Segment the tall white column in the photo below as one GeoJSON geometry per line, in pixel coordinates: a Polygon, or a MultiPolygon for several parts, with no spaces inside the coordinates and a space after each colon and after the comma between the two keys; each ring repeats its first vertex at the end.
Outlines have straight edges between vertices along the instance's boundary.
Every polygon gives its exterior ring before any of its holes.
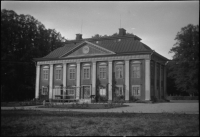
{"type": "Polygon", "coordinates": [[[145,100],[150,100],[150,60],[145,60],[145,100]]]}
{"type": "Polygon", "coordinates": [[[166,86],[167,88],[167,84],[166,71],[166,66],[164,66],[164,98],[168,97],[167,96],[167,89],[166,86]]]}
{"type": "Polygon", "coordinates": [[[154,73],[155,71],[155,76],[154,79],[155,77],[154,82],[154,96],[157,97],[158,97],[157,88],[157,62],[155,61],[154,63],[155,69],[154,73]]]}
{"type": "Polygon", "coordinates": [[[77,62],[77,72],[76,85],[77,86],[76,91],[76,99],[81,99],[79,98],[80,94],[80,62],[77,62]]]}
{"type": "Polygon", "coordinates": [[[50,64],[50,73],[49,86],[49,99],[53,99],[53,64],[50,64]]]}
{"type": "Polygon", "coordinates": [[[96,62],[93,62],[92,69],[92,95],[95,95],[96,93],[96,62]]]}
{"type": "Polygon", "coordinates": [[[63,91],[65,95],[65,93],[66,89],[65,91],[66,87],[66,65],[68,64],[64,63],[63,66],[63,89],[64,87],[63,91]]]}
{"type": "Polygon", "coordinates": [[[112,61],[109,61],[108,67],[109,71],[108,74],[109,72],[108,83],[109,83],[108,88],[108,92],[109,92],[108,96],[108,100],[111,101],[112,101],[112,61]]]}
{"type": "Polygon", "coordinates": [[[162,73],[161,72],[161,63],[159,66],[160,70],[160,74],[159,87],[159,93],[160,91],[159,96],[160,94],[159,98],[161,99],[162,95],[163,95],[162,91],[161,82],[162,79],[161,78],[162,73]]]}
{"type": "Polygon", "coordinates": [[[36,70],[36,79],[35,92],[35,98],[39,98],[39,89],[40,75],[40,65],[37,65],[36,70]]]}
{"type": "Polygon", "coordinates": [[[125,93],[125,100],[128,101],[129,101],[129,76],[130,78],[129,73],[129,60],[126,60],[125,63],[125,86],[126,84],[125,93]]]}

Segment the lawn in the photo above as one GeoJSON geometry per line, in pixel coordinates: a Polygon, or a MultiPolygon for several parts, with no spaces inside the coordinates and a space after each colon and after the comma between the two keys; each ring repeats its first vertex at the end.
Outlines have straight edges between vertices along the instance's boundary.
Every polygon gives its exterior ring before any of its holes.
{"type": "Polygon", "coordinates": [[[135,136],[143,135],[147,136],[151,135],[152,136],[199,136],[199,115],[173,114],[166,113],[160,114],[121,113],[101,113],[65,112],[61,111],[59,112],[55,112],[27,110],[1,110],[1,135],[4,136],[74,136],[78,135],[83,136],[103,136],[107,135],[114,136],[118,135],[135,136]]]}

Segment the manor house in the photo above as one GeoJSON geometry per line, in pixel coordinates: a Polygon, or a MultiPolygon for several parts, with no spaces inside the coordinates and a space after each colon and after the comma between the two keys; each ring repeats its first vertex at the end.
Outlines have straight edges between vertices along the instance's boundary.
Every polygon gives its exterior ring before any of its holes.
{"type": "Polygon", "coordinates": [[[37,65],[36,68],[36,79],[35,98],[46,99],[58,99],[82,101],[89,102],[93,99],[92,97],[98,96],[102,99],[111,102],[118,98],[127,102],[133,99],[147,100],[151,100],[154,98],[160,99],[166,97],[166,67],[165,65],[168,59],[159,54],[148,46],[141,42],[141,38],[135,35],[127,35],[125,29],[121,28],[120,27],[118,36],[114,36],[95,38],[89,38],[83,39],[81,34],[76,34],[76,39],[74,40],[64,42],[62,47],[58,48],[41,58],[33,58],[37,65]]]}

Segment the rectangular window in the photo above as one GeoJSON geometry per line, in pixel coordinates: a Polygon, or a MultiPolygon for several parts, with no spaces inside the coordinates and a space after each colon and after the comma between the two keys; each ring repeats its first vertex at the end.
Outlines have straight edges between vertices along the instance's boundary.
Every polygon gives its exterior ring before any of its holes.
{"type": "Polygon", "coordinates": [[[61,80],[61,69],[56,69],[56,80],[61,80]]]}
{"type": "Polygon", "coordinates": [[[43,78],[44,80],[48,80],[48,69],[44,69],[43,72],[43,78]]]}
{"type": "Polygon", "coordinates": [[[116,75],[116,79],[120,79],[123,78],[123,66],[121,65],[117,65],[116,68],[116,72],[115,70],[116,75]]]}
{"type": "Polygon", "coordinates": [[[116,90],[116,95],[119,96],[124,95],[123,90],[123,85],[116,85],[117,89],[116,90]]]}
{"type": "Polygon", "coordinates": [[[133,70],[132,77],[135,78],[140,78],[140,65],[133,65],[133,70]]]}
{"type": "Polygon", "coordinates": [[[42,87],[42,93],[40,94],[44,95],[48,95],[48,87],[42,87]]]}
{"type": "Polygon", "coordinates": [[[90,67],[84,67],[83,70],[83,79],[90,79],[90,67]]]}
{"type": "Polygon", "coordinates": [[[106,66],[100,66],[99,69],[99,78],[102,79],[106,79],[106,66]]]}
{"type": "Polygon", "coordinates": [[[70,80],[74,80],[75,78],[75,68],[69,68],[69,78],[70,80]]]}
{"type": "Polygon", "coordinates": [[[106,89],[101,87],[99,90],[100,95],[102,96],[106,96],[106,89]]]}
{"type": "Polygon", "coordinates": [[[132,88],[132,96],[140,96],[141,92],[140,87],[140,85],[133,85],[132,88]]]}
{"type": "Polygon", "coordinates": [[[68,95],[74,95],[75,91],[74,93],[74,89],[68,89],[67,91],[68,95]]]}

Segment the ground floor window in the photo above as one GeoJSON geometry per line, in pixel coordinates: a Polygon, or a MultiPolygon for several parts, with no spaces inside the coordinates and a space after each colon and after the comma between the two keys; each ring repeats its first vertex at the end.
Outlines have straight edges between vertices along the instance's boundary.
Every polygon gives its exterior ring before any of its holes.
{"type": "Polygon", "coordinates": [[[100,95],[102,96],[106,96],[106,88],[102,87],[100,87],[99,92],[100,95]]]}
{"type": "Polygon", "coordinates": [[[116,95],[119,96],[124,95],[123,90],[123,85],[116,85],[116,95]]]}
{"type": "Polygon", "coordinates": [[[140,85],[132,85],[132,96],[140,96],[141,94],[141,90],[140,85]]]}
{"type": "Polygon", "coordinates": [[[48,93],[48,87],[44,87],[43,85],[42,89],[42,93],[40,94],[44,95],[47,95],[48,93]]]}

